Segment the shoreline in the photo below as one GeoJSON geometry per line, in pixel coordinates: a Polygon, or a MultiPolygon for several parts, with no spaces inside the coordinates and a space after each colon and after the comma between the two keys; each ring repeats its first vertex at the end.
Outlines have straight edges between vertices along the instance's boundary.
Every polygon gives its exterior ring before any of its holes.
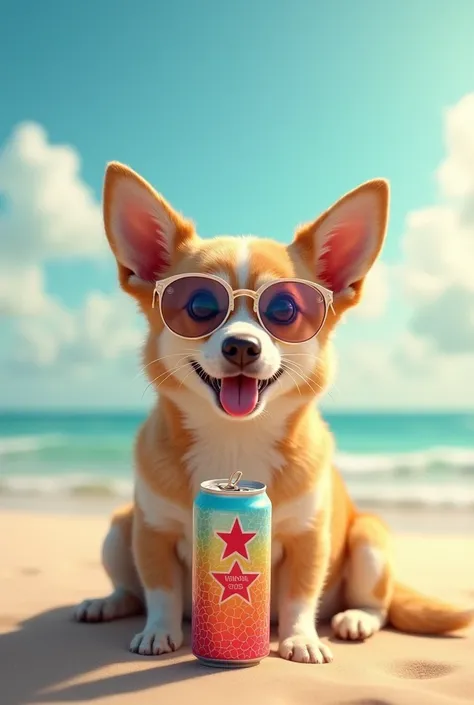
{"type": "MultiPolygon", "coordinates": [[[[357,506],[362,511],[377,514],[386,522],[394,533],[401,535],[425,534],[431,536],[441,535],[445,536],[474,535],[474,513],[471,509],[446,506],[439,507],[421,506],[388,507],[385,503],[373,503],[367,504],[358,502],[357,506]]],[[[0,513],[64,516],[65,515],[106,518],[117,508],[129,502],[127,498],[84,496],[80,497],[62,496],[29,496],[0,495],[0,513]]]]}

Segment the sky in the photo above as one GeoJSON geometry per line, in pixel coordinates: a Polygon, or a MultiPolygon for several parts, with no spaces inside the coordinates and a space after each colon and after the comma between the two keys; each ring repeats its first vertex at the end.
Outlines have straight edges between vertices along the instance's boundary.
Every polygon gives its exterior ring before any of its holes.
{"type": "Polygon", "coordinates": [[[0,408],[141,409],[154,402],[138,367],[138,352],[146,330],[132,303],[119,291],[114,260],[106,244],[101,216],[101,189],[106,162],[118,159],[139,172],[181,212],[193,219],[201,236],[250,233],[290,242],[297,224],[314,218],[350,189],[368,179],[383,176],[391,183],[391,213],[385,249],[369,276],[362,304],[348,314],[335,339],[339,363],[335,383],[322,403],[329,409],[472,409],[474,405],[474,42],[474,4],[469,0],[417,0],[412,3],[336,0],[329,4],[304,0],[242,0],[238,3],[146,0],[67,3],[60,0],[25,5],[4,0],[0,5],[0,64],[2,72],[0,99],[0,408]]]}

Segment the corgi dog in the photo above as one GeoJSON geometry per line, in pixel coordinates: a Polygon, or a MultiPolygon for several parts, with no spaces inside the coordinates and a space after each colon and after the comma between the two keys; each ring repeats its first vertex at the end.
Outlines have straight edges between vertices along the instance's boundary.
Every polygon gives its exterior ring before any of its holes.
{"type": "Polygon", "coordinates": [[[381,251],[388,221],[389,184],[376,178],[350,191],[315,220],[298,227],[290,245],[249,236],[200,239],[192,222],[181,215],[138,174],[120,163],[110,163],[106,169],[103,204],[106,236],[117,262],[120,287],[135,299],[149,326],[143,353],[144,370],[158,392],[158,401],[137,434],[133,503],[114,514],[102,551],[103,565],[114,589],[107,597],[86,600],[75,609],[75,619],[85,622],[106,621],[146,612],[144,629],[131,640],[130,651],[148,656],[178,650],[183,643],[182,618],[191,614],[192,504],[202,482],[242,470],[244,478],[265,483],[272,506],[272,621],[278,625],[279,655],[297,662],[320,664],[332,661],[331,649],[318,637],[318,621],[329,618],[336,638],[363,641],[388,624],[404,632],[437,635],[466,627],[474,619],[474,610],[464,610],[421,595],[395,581],[389,530],[377,516],[357,511],[334,464],[334,440],[316,407],[316,399],[330,384],[334,371],[331,336],[343,314],[359,302],[365,278],[381,251]]]}

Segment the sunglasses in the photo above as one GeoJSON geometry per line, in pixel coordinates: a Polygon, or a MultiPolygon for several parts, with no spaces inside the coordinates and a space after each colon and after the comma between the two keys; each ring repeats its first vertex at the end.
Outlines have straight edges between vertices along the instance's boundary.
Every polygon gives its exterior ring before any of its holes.
{"type": "Polygon", "coordinates": [[[318,284],[300,279],[280,279],[266,283],[256,291],[245,289],[233,290],[229,283],[219,277],[209,274],[180,274],[156,282],[153,294],[152,307],[154,308],[158,298],[160,312],[164,323],[171,332],[184,339],[200,339],[210,335],[223,326],[234,309],[236,298],[244,296],[253,298],[253,311],[261,325],[272,337],[284,343],[297,344],[305,342],[316,336],[323,326],[334,297],[331,291],[318,284]]]}

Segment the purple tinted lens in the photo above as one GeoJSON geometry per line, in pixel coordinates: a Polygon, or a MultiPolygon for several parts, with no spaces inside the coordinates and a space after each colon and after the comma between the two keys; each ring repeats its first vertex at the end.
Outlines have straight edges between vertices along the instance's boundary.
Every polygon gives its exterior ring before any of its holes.
{"type": "Polygon", "coordinates": [[[218,281],[204,277],[199,277],[190,275],[176,280],[167,285],[161,296],[161,311],[164,322],[175,334],[190,339],[203,337],[212,333],[224,322],[229,310],[229,295],[225,287],[218,281]]]}
{"type": "Polygon", "coordinates": [[[284,342],[295,343],[302,343],[314,337],[320,330],[324,322],[326,314],[326,302],[321,292],[309,284],[293,281],[286,281],[282,282],[276,282],[265,289],[259,300],[259,314],[263,324],[272,336],[284,342]]]}

